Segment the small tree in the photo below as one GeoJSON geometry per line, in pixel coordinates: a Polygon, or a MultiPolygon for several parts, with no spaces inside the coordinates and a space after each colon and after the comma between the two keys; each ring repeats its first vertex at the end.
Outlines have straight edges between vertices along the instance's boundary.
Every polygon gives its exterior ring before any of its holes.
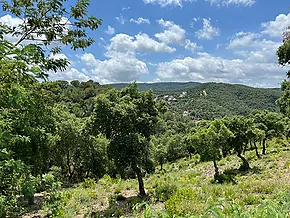
{"type": "Polygon", "coordinates": [[[253,117],[256,127],[263,131],[264,131],[265,137],[263,137],[262,142],[262,154],[265,155],[266,153],[266,140],[270,140],[274,137],[277,137],[284,134],[284,125],[283,116],[284,115],[273,112],[255,110],[255,111],[252,112],[250,116],[253,117]]]}
{"type": "Polygon", "coordinates": [[[217,120],[212,121],[208,129],[202,128],[198,131],[190,138],[191,142],[195,145],[197,153],[200,155],[202,160],[208,160],[213,161],[215,172],[214,178],[218,180],[219,178],[219,169],[217,164],[218,163],[216,162],[222,158],[222,151],[227,145],[228,140],[234,136],[233,134],[225,125],[220,119],[215,119],[217,120]]]}
{"type": "Polygon", "coordinates": [[[247,136],[247,132],[249,127],[249,121],[246,117],[240,116],[234,116],[232,117],[228,117],[224,119],[226,125],[231,131],[234,135],[235,136],[231,138],[230,143],[231,147],[236,153],[238,157],[242,160],[242,164],[240,168],[240,169],[245,170],[246,170],[250,169],[250,165],[246,159],[242,154],[242,153],[247,145],[248,140],[247,136]]]}

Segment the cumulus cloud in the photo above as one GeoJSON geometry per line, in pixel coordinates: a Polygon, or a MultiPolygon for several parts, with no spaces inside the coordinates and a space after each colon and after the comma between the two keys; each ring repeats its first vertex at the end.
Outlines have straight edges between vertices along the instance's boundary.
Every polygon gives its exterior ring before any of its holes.
{"type": "Polygon", "coordinates": [[[185,30],[178,25],[171,21],[166,21],[162,19],[156,21],[164,28],[164,31],[160,33],[155,34],[155,37],[159,39],[161,41],[167,44],[176,44],[180,45],[184,43],[185,37],[185,30]]]}
{"type": "Polygon", "coordinates": [[[118,34],[110,40],[112,41],[108,47],[109,52],[110,51],[114,51],[126,53],[134,53],[135,51],[150,52],[166,52],[171,53],[175,51],[176,49],[167,45],[166,44],[162,42],[158,42],[148,36],[148,35],[144,33],[140,33],[135,36],[130,36],[126,34],[118,34]]]}
{"type": "Polygon", "coordinates": [[[163,80],[174,81],[193,81],[206,82],[213,81],[217,82],[234,83],[254,84],[258,81],[262,83],[267,84],[267,86],[278,86],[278,84],[283,78],[282,74],[283,70],[276,65],[272,63],[253,63],[240,59],[227,59],[219,57],[215,57],[210,55],[206,53],[200,53],[198,58],[194,58],[190,57],[186,57],[182,59],[177,59],[167,62],[159,63],[157,68],[156,73],[159,79],[163,80]]]}
{"type": "Polygon", "coordinates": [[[198,46],[197,43],[191,42],[191,41],[187,39],[185,43],[185,47],[183,47],[187,50],[191,51],[193,53],[195,52],[203,49],[203,46],[198,46]]]}
{"type": "Polygon", "coordinates": [[[131,18],[130,21],[131,22],[138,24],[150,24],[150,20],[146,18],[138,17],[140,18],[136,19],[131,18]]]}
{"type": "Polygon", "coordinates": [[[277,42],[263,38],[261,33],[244,32],[240,32],[233,36],[229,43],[227,47],[229,49],[231,49],[237,54],[248,60],[250,62],[268,63],[273,63],[277,64],[276,51],[279,46],[280,46],[280,42],[277,42]]]}
{"type": "MultiPolygon", "coordinates": [[[[81,78],[88,78],[92,79],[101,83],[124,82],[130,82],[134,80],[138,80],[140,76],[149,73],[146,63],[141,60],[137,58],[137,52],[174,52],[175,48],[170,47],[162,42],[158,42],[151,38],[146,34],[140,32],[138,35],[132,36],[125,34],[118,34],[110,39],[110,44],[106,48],[106,60],[102,60],[96,59],[92,53],[86,53],[79,56],[81,63],[85,68],[78,72],[77,77],[81,76],[81,78]]],[[[72,70],[71,69],[61,74],[61,77],[65,77],[70,78],[72,70]]]]}
{"type": "Polygon", "coordinates": [[[90,77],[84,73],[73,67],[71,67],[65,71],[61,71],[56,73],[50,72],[49,75],[49,80],[53,81],[56,80],[62,80],[71,81],[73,80],[86,81],[90,79],[90,77]]]}
{"type": "Polygon", "coordinates": [[[218,36],[220,35],[220,31],[219,28],[215,27],[212,26],[211,22],[211,18],[208,19],[204,18],[203,21],[203,28],[199,30],[195,33],[198,38],[201,39],[205,39],[209,40],[213,39],[214,36],[218,36]]]}
{"type": "Polygon", "coordinates": [[[264,28],[265,29],[261,32],[264,34],[267,34],[272,37],[279,37],[281,38],[283,33],[286,29],[286,27],[290,26],[290,12],[288,15],[282,14],[278,15],[275,19],[274,21],[265,22],[261,24],[262,28],[264,28]]]}
{"type": "Polygon", "coordinates": [[[96,59],[92,54],[88,53],[81,56],[81,59],[87,68],[83,70],[88,75],[94,80],[102,83],[117,82],[130,82],[139,78],[143,74],[148,74],[148,69],[146,63],[136,58],[136,56],[132,54],[128,54],[124,55],[123,53],[117,52],[110,52],[106,54],[109,59],[102,61],[96,59]]]}
{"type": "Polygon", "coordinates": [[[105,32],[110,35],[116,34],[115,33],[115,29],[109,25],[107,30],[105,32]]]}
{"type": "MultiPolygon", "coordinates": [[[[156,70],[157,80],[164,81],[192,81],[207,82],[212,81],[230,83],[240,83],[257,87],[278,87],[282,80],[285,79],[285,72],[288,70],[278,66],[276,54],[276,50],[281,44],[281,40],[275,40],[269,37],[275,37],[283,32],[282,21],[287,23],[288,15],[278,15],[274,21],[266,22],[261,24],[264,29],[260,32],[238,32],[230,39],[226,47],[227,49],[232,51],[239,58],[225,58],[211,55],[207,53],[197,53],[199,57],[188,57],[175,59],[167,62],[159,63],[156,70]]],[[[191,45],[195,49],[195,45],[187,41],[187,45],[191,45]]]]}

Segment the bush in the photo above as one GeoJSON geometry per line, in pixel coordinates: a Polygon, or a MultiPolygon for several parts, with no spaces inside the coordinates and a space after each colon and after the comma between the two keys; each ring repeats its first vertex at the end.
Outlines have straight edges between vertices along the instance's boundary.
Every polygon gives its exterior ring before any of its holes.
{"type": "Polygon", "coordinates": [[[185,215],[189,213],[193,213],[200,212],[200,209],[197,204],[198,203],[197,198],[197,194],[196,190],[192,189],[180,189],[182,190],[178,190],[174,195],[173,194],[170,198],[165,204],[165,207],[168,212],[171,216],[176,215],[185,215]]]}
{"type": "Polygon", "coordinates": [[[175,184],[158,184],[155,190],[155,196],[158,201],[162,201],[163,202],[167,200],[176,192],[177,188],[175,184]]]}
{"type": "Polygon", "coordinates": [[[6,217],[6,212],[5,207],[6,197],[2,195],[0,195],[0,218],[6,217]]]}
{"type": "Polygon", "coordinates": [[[29,204],[33,204],[34,202],[34,195],[36,191],[35,184],[33,180],[29,180],[25,182],[22,187],[22,192],[24,196],[28,201],[29,204]]]}
{"type": "Polygon", "coordinates": [[[90,179],[84,179],[84,181],[81,185],[81,188],[86,188],[95,189],[96,187],[96,182],[92,179],[88,178],[90,179]]]}

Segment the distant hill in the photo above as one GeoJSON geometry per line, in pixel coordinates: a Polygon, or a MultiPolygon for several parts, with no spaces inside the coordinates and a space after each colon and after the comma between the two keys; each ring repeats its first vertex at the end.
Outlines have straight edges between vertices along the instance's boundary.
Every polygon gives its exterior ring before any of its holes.
{"type": "MultiPolygon", "coordinates": [[[[281,90],[278,88],[255,88],[242,85],[218,83],[195,83],[197,82],[179,83],[172,82],[168,83],[142,83],[138,84],[139,90],[143,91],[151,89],[155,92],[159,99],[163,99],[168,100],[170,111],[182,113],[186,110],[192,117],[199,118],[212,119],[218,117],[223,117],[227,115],[247,115],[254,109],[266,109],[266,110],[278,112],[279,110],[275,103],[275,102],[281,95],[281,90]],[[186,96],[181,94],[186,91],[186,96]]],[[[115,88],[120,89],[128,85],[129,84],[112,84],[111,86],[115,88]]]]}
{"type": "MultiPolygon", "coordinates": [[[[165,91],[181,90],[194,87],[200,84],[201,83],[195,82],[186,82],[182,83],[178,82],[161,82],[159,83],[138,83],[138,87],[140,91],[146,91],[150,89],[151,89],[156,92],[165,91]]],[[[127,84],[129,83],[118,83],[114,84],[112,84],[108,85],[119,90],[129,85],[127,84]]]]}

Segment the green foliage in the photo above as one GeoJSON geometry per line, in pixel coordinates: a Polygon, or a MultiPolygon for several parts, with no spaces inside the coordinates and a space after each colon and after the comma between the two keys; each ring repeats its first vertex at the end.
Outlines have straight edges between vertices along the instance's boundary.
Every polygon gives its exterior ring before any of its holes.
{"type": "Polygon", "coordinates": [[[155,198],[159,201],[163,202],[168,200],[171,196],[172,195],[177,191],[177,188],[175,184],[171,184],[161,183],[160,184],[159,183],[155,189],[155,198]]]}
{"type": "Polygon", "coordinates": [[[100,132],[110,139],[110,143],[108,149],[108,154],[109,156],[120,171],[130,167],[134,170],[138,177],[140,193],[141,195],[145,195],[145,191],[143,186],[141,169],[144,169],[149,172],[153,170],[154,167],[150,158],[149,140],[151,135],[155,132],[157,121],[158,111],[154,100],[154,96],[151,91],[143,92],[144,93],[138,92],[136,84],[132,84],[132,85],[120,91],[112,90],[108,94],[98,96],[96,104],[91,124],[90,124],[92,132],[100,132]]]}
{"type": "Polygon", "coordinates": [[[196,200],[197,196],[196,190],[192,189],[182,189],[180,190],[179,190],[172,196],[170,198],[165,204],[166,211],[171,215],[169,216],[177,215],[177,216],[181,215],[185,215],[189,213],[194,213],[198,212],[201,208],[198,208],[198,205],[192,203],[196,200]]]}
{"type": "Polygon", "coordinates": [[[85,188],[89,188],[93,189],[96,188],[96,182],[92,179],[85,179],[83,183],[82,183],[80,187],[85,188]]]}
{"type": "Polygon", "coordinates": [[[20,199],[25,196],[29,201],[32,198],[35,192],[34,184],[29,171],[29,168],[22,162],[20,160],[16,161],[12,159],[8,159],[10,160],[5,160],[0,162],[0,177],[1,209],[1,213],[9,215],[14,216],[22,212],[23,212],[23,208],[18,204],[20,199]]]}

